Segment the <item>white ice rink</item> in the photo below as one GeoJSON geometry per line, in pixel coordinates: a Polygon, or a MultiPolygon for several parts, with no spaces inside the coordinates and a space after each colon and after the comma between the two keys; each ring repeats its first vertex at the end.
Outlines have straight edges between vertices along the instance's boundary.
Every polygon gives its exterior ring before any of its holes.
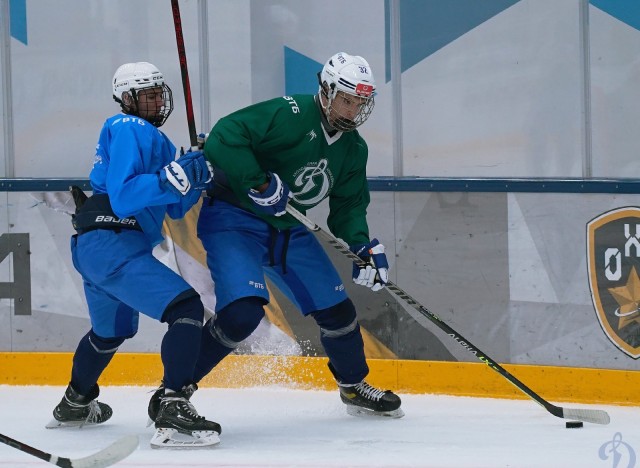
{"type": "MultiPolygon", "coordinates": [[[[301,391],[273,387],[237,390],[208,388],[199,390],[192,400],[200,413],[222,424],[221,444],[208,449],[192,450],[152,450],[148,444],[154,429],[146,427],[146,410],[151,387],[104,387],[99,400],[110,404],[114,410],[113,418],[102,426],[79,429],[44,429],[53,408],[62,396],[63,387],[26,387],[0,386],[0,433],[58,456],[80,458],[99,450],[126,434],[138,434],[140,442],[139,448],[116,467],[303,467],[307,468],[332,467],[574,467],[630,468],[636,465],[640,456],[640,408],[561,403],[562,407],[592,407],[608,411],[611,417],[611,425],[601,426],[586,423],[582,429],[566,429],[564,420],[554,417],[531,400],[501,400],[422,395],[403,395],[403,406],[406,416],[401,419],[354,418],[346,414],[337,392],[301,391]]],[[[0,443],[0,468],[14,468],[53,466],[0,443]]]]}

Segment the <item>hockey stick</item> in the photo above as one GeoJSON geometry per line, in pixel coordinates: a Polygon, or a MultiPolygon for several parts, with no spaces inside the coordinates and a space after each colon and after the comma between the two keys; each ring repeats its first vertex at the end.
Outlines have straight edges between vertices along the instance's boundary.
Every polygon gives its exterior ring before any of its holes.
{"type": "Polygon", "coordinates": [[[187,119],[190,142],[192,148],[197,146],[197,138],[190,85],[184,41],[178,0],[171,0],[171,2],[176,40],[179,59],[181,71],[183,88],[186,107],[187,119]]]}
{"type": "Polygon", "coordinates": [[[131,454],[138,446],[138,436],[134,435],[124,436],[104,449],[92,455],[86,457],[75,459],[60,457],[40,450],[6,436],[0,433],[0,442],[26,453],[50,463],[63,468],[102,468],[110,466],[122,460],[131,454]]]}
{"type": "MultiPolygon", "coordinates": [[[[389,281],[386,286],[390,292],[408,304],[433,323],[464,348],[482,362],[501,375],[553,415],[560,418],[575,420],[599,424],[607,424],[611,421],[608,413],[602,410],[586,409],[573,409],[556,406],[545,400],[492,359],[444,322],[437,316],[419,303],[403,290],[389,281]]],[[[364,265],[365,262],[352,252],[341,242],[328,232],[320,227],[290,205],[287,205],[286,211],[310,230],[317,233],[333,247],[360,266],[364,265]]]]}

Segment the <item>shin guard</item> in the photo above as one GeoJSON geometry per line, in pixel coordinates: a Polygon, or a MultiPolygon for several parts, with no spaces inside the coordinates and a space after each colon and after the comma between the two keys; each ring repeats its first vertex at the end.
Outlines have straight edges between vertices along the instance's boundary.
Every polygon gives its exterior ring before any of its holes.
{"type": "Polygon", "coordinates": [[[329,359],[332,369],[338,382],[348,384],[360,383],[369,372],[364,353],[364,344],[357,319],[355,308],[350,299],[346,300],[332,307],[314,312],[312,316],[320,327],[321,337],[321,342],[329,359]]]}
{"type": "Polygon", "coordinates": [[[163,321],[168,323],[169,327],[162,341],[161,348],[161,356],[164,367],[164,376],[163,381],[166,388],[177,391],[193,382],[193,376],[196,361],[200,352],[201,332],[203,326],[204,308],[199,296],[192,296],[168,307],[163,316],[163,321]]]}
{"type": "Polygon", "coordinates": [[[125,337],[103,338],[98,336],[91,330],[81,339],[75,352],[73,360],[71,384],[76,391],[81,395],[87,395],[95,386],[101,374],[108,365],[116,352],[119,346],[125,341],[125,337]]]}

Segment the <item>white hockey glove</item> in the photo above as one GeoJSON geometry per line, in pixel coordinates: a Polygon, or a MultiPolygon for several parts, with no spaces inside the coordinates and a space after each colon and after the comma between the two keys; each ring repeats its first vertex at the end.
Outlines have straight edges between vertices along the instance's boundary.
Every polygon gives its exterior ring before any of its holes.
{"type": "Polygon", "coordinates": [[[213,170],[211,164],[205,159],[202,151],[193,151],[185,154],[177,160],[172,162],[163,168],[159,174],[160,184],[165,188],[179,195],[184,196],[192,189],[203,190],[212,179],[213,175],[213,170]]]}
{"type": "Polygon", "coordinates": [[[389,277],[388,273],[389,267],[383,244],[380,244],[378,240],[374,238],[370,243],[350,246],[349,249],[365,262],[365,266],[360,266],[355,263],[353,265],[353,273],[352,275],[354,283],[365,286],[372,289],[372,291],[378,291],[384,288],[387,282],[389,277]]]}
{"type": "Polygon", "coordinates": [[[269,181],[269,185],[262,193],[254,189],[250,189],[248,193],[249,198],[253,201],[257,209],[264,214],[268,215],[281,216],[286,214],[286,208],[288,200],[291,195],[289,188],[280,178],[277,174],[268,172],[269,181]]]}

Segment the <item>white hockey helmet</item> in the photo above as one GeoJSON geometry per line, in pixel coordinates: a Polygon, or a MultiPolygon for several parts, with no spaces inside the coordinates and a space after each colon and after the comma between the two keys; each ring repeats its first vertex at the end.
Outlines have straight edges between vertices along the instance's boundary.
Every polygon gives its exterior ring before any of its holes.
{"type": "Polygon", "coordinates": [[[375,102],[375,80],[369,65],[363,57],[350,55],[344,52],[339,52],[331,57],[325,64],[319,75],[319,98],[326,117],[330,125],[337,130],[344,131],[352,131],[364,123],[372,112],[375,102]],[[357,106],[350,110],[344,105],[344,100],[357,106]]]}
{"type": "Polygon", "coordinates": [[[116,70],[112,82],[113,99],[120,104],[123,112],[144,118],[157,127],[163,126],[173,109],[172,91],[164,81],[164,76],[155,65],[147,62],[124,63],[116,70]],[[162,92],[162,105],[147,108],[139,103],[138,96],[139,91],[159,86],[162,92]],[[127,94],[131,99],[122,95],[127,94]]]}

